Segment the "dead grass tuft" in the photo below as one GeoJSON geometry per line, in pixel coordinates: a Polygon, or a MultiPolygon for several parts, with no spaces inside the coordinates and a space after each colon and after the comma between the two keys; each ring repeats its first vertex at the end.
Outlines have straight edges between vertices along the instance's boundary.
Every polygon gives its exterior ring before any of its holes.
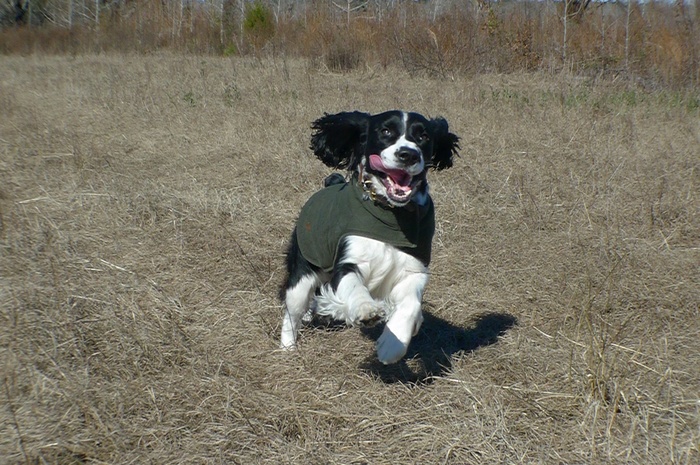
{"type": "Polygon", "coordinates": [[[438,80],[365,64],[340,75],[298,59],[222,58],[161,54],[102,56],[1,58],[0,75],[0,455],[9,463],[205,463],[697,463],[700,453],[700,330],[698,101],[697,91],[645,90],[613,80],[575,78],[565,74],[482,75],[438,80]],[[308,154],[309,123],[323,113],[353,109],[376,111],[400,107],[445,117],[462,139],[463,152],[453,169],[433,174],[431,187],[439,215],[431,280],[425,300],[426,321],[403,363],[384,368],[372,356],[376,331],[305,327],[298,353],[276,351],[281,311],[275,294],[282,277],[282,251],[299,208],[328,172],[308,154]]]}

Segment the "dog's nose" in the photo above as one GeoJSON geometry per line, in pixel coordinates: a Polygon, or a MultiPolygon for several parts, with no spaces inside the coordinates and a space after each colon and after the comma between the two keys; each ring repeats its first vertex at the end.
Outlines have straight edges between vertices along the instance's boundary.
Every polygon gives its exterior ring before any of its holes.
{"type": "Polygon", "coordinates": [[[406,165],[409,166],[413,165],[419,162],[420,158],[420,153],[416,150],[412,148],[406,147],[402,147],[397,151],[396,155],[399,160],[406,165]]]}

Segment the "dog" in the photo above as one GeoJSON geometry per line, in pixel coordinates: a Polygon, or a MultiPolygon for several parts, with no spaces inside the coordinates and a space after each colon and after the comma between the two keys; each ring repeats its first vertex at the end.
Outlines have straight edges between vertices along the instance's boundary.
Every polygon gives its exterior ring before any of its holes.
{"type": "Polygon", "coordinates": [[[428,169],[441,170],[451,167],[459,148],[459,137],[450,132],[447,121],[441,117],[430,119],[418,113],[395,110],[373,115],[358,111],[326,114],[312,124],[311,151],[328,167],[347,170],[347,178],[335,172],[326,179],[324,188],[312,195],[302,209],[288,247],[286,259],[287,277],[280,294],[284,307],[280,348],[290,350],[296,347],[300,326],[317,316],[342,321],[351,326],[369,326],[382,321],[387,322],[376,344],[377,359],[384,364],[396,363],[405,355],[412,337],[416,335],[423,321],[421,307],[424,290],[428,282],[428,268],[435,225],[433,204],[426,175],[428,169]]]}

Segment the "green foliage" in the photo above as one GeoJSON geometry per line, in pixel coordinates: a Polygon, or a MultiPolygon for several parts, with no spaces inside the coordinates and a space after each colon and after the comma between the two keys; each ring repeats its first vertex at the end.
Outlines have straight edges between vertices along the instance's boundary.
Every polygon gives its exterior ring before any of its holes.
{"type": "Polygon", "coordinates": [[[196,104],[196,99],[194,93],[190,91],[183,95],[183,101],[189,105],[190,107],[194,107],[196,104]]]}
{"type": "Polygon", "coordinates": [[[238,49],[235,44],[229,44],[224,48],[222,52],[223,56],[227,57],[237,55],[238,53],[238,49]]]}
{"type": "Polygon", "coordinates": [[[256,2],[251,9],[246,12],[243,27],[245,32],[256,36],[269,37],[274,31],[274,22],[271,10],[265,5],[259,2],[256,2]]]}

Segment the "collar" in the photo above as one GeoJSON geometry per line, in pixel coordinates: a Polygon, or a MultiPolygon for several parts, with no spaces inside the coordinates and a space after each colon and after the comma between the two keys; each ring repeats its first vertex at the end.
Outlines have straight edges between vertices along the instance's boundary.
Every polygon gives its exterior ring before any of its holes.
{"type": "MultiPolygon", "coordinates": [[[[364,166],[361,164],[358,165],[358,172],[357,181],[353,175],[353,182],[357,182],[358,186],[360,186],[364,192],[363,196],[363,200],[371,200],[375,204],[382,207],[392,209],[397,207],[392,204],[386,199],[380,196],[378,196],[371,180],[367,177],[365,177],[364,166]]],[[[410,202],[405,206],[407,207],[412,203],[410,202]]]]}

